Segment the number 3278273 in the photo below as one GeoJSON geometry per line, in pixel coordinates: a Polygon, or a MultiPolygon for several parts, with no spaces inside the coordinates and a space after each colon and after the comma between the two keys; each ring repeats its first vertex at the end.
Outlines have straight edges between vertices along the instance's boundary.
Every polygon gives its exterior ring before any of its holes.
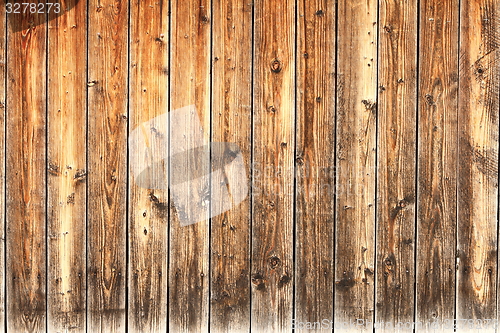
{"type": "Polygon", "coordinates": [[[33,14],[52,13],[50,12],[56,13],[60,13],[61,9],[60,3],[31,3],[6,3],[6,12],[9,14],[14,13],[29,13],[33,14]]]}

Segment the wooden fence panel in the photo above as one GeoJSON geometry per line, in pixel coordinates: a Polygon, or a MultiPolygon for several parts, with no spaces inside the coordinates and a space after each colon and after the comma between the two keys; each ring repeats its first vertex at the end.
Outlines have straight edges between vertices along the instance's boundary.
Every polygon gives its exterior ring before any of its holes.
{"type": "Polygon", "coordinates": [[[126,301],[127,253],[126,249],[127,225],[126,220],[127,198],[127,175],[128,79],[128,25],[129,5],[127,1],[91,0],[89,4],[88,28],[88,177],[85,173],[78,175],[82,182],[87,178],[88,188],[88,275],[87,330],[91,332],[126,332],[126,301]]]}
{"type": "MultiPolygon", "coordinates": [[[[334,246],[335,144],[335,55],[336,41],[335,29],[336,10],[335,1],[327,0],[298,1],[298,8],[297,91],[297,141],[296,162],[297,192],[296,207],[296,257],[295,318],[296,322],[313,322],[321,320],[333,321],[334,274],[334,246]]],[[[316,331],[323,330],[317,327],[316,331]]]]}
{"type": "MultiPolygon", "coordinates": [[[[460,42],[459,111],[458,120],[459,142],[458,217],[457,246],[457,319],[496,319],[497,310],[498,186],[498,169],[500,74],[500,7],[497,1],[484,0],[460,1],[460,42]]],[[[468,331],[475,331],[476,325],[467,324],[468,331]]],[[[492,332],[494,328],[490,327],[487,331],[492,332]]]]}
{"type": "Polygon", "coordinates": [[[253,128],[253,167],[252,236],[252,254],[251,258],[252,282],[252,314],[251,329],[258,332],[269,330],[276,332],[289,332],[293,313],[293,288],[294,274],[293,251],[293,233],[294,213],[289,209],[294,203],[295,115],[295,10],[294,2],[283,0],[272,2],[260,0],[254,2],[254,76],[253,103],[254,107],[253,128]]]}
{"type": "MultiPolygon", "coordinates": [[[[336,219],[335,262],[335,320],[342,323],[360,319],[373,322],[374,302],[375,262],[375,186],[377,95],[377,18],[378,6],[377,1],[338,1],[338,12],[337,115],[336,121],[337,135],[336,147],[337,175],[336,219]]],[[[371,331],[370,324],[359,327],[360,332],[371,331]]]]}
{"type": "MultiPolygon", "coordinates": [[[[416,148],[417,114],[416,105],[417,73],[417,1],[404,2],[396,0],[380,2],[379,57],[378,129],[377,188],[377,234],[376,313],[376,322],[406,323],[414,320],[415,244],[416,170],[416,148]]],[[[388,329],[385,331],[403,331],[400,329],[388,329]]]]}
{"type": "MultiPolygon", "coordinates": [[[[212,91],[212,142],[224,142],[237,144],[245,167],[239,170],[232,164],[221,166],[229,173],[244,173],[247,179],[251,174],[252,90],[252,22],[253,7],[250,2],[243,0],[220,0],[213,3],[213,20],[212,91]]],[[[244,201],[218,216],[212,218],[211,227],[211,287],[210,330],[216,332],[243,332],[249,330],[250,322],[250,208],[250,191],[248,183],[244,201]]],[[[232,196],[239,190],[244,191],[246,185],[241,183],[221,184],[212,178],[212,193],[220,186],[229,186],[232,196]]],[[[216,197],[215,208],[222,203],[216,197]]]]}
{"type": "MultiPolygon", "coordinates": [[[[56,18],[55,12],[49,13],[48,34],[48,118],[47,155],[49,172],[47,182],[47,198],[48,204],[47,237],[48,265],[47,308],[48,332],[86,332],[86,182],[79,179],[79,175],[86,172],[86,137],[87,133],[86,122],[86,79],[87,73],[86,52],[81,52],[82,48],[86,49],[86,1],[79,1],[76,7],[65,15],[56,18]]],[[[63,9],[74,7],[77,1],[73,0],[63,3],[63,9]]]]}
{"type": "Polygon", "coordinates": [[[454,0],[441,1],[425,0],[420,3],[419,68],[418,117],[418,149],[417,252],[416,321],[429,324],[436,321],[437,331],[449,331],[443,321],[454,317],[455,309],[455,274],[456,218],[457,210],[456,193],[457,177],[456,170],[459,157],[457,153],[458,61],[458,2],[454,0]]]}
{"type": "Polygon", "coordinates": [[[46,328],[46,154],[46,42],[47,30],[45,24],[36,25],[43,21],[45,15],[24,13],[8,15],[7,90],[7,107],[6,112],[7,128],[6,139],[8,143],[6,151],[6,206],[7,284],[7,330],[15,332],[44,332],[46,328]]]}

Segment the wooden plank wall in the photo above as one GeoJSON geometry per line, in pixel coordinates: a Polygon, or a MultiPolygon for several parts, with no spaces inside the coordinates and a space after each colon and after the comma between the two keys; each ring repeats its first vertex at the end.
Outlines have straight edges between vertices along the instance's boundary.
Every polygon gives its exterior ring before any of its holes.
{"type": "Polygon", "coordinates": [[[0,8],[0,332],[320,332],[341,329],[347,332],[496,332],[500,314],[498,236],[499,196],[500,4],[494,0],[199,0],[60,0],[61,13],[10,13],[15,2],[4,2],[0,8]],[[242,160],[242,170],[225,166],[222,181],[207,163],[197,163],[201,152],[217,161],[217,143],[233,142],[239,149],[225,148],[224,154],[242,160]],[[246,198],[221,214],[211,214],[224,206],[223,200],[209,198],[227,187],[234,201],[238,187],[246,198]],[[198,199],[182,207],[179,197],[186,193],[198,199]],[[234,173],[244,173],[248,184],[234,183],[234,173]],[[149,168],[138,177],[135,169],[153,161],[149,168]],[[187,224],[191,214],[198,214],[202,221],[187,224]]]}

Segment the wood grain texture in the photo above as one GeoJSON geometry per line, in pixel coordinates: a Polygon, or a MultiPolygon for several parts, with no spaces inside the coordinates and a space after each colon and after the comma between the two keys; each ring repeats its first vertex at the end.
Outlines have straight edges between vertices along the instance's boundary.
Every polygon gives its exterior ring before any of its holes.
{"type": "Polygon", "coordinates": [[[8,15],[8,40],[9,50],[7,57],[7,126],[6,139],[8,143],[7,150],[6,188],[7,258],[7,292],[9,296],[7,300],[7,329],[14,332],[44,332],[46,327],[46,201],[46,45],[46,29],[44,25],[31,25],[30,20],[35,24],[42,19],[39,15],[24,14],[8,15]]]}
{"type": "MultiPolygon", "coordinates": [[[[377,94],[377,1],[338,1],[338,22],[337,105],[337,156],[336,156],[338,191],[336,199],[335,298],[335,320],[346,323],[353,318],[373,321],[374,304],[375,226],[375,164],[376,142],[377,94]]],[[[359,330],[371,330],[370,325],[363,325],[359,330]]]]}
{"type": "MultiPolygon", "coordinates": [[[[500,73],[500,5],[497,1],[483,0],[474,1],[461,1],[460,14],[460,42],[459,113],[458,117],[459,129],[459,151],[458,212],[457,255],[458,259],[457,290],[457,319],[482,318],[497,318],[497,292],[498,202],[498,168],[500,73]]],[[[491,326],[488,331],[494,331],[491,326]]]]}
{"type": "MultiPolygon", "coordinates": [[[[129,261],[128,316],[128,332],[165,332],[167,328],[167,309],[168,245],[168,204],[162,205],[158,202],[168,202],[168,190],[157,188],[145,188],[136,182],[129,168],[129,261]]],[[[168,5],[168,1],[138,1],[131,1],[130,16],[130,108],[130,131],[137,128],[143,128],[151,133],[148,137],[164,141],[163,147],[167,148],[166,131],[159,133],[161,128],[146,128],[144,123],[158,116],[165,115],[168,111],[168,5]]],[[[145,158],[146,147],[129,142],[129,164],[141,164],[145,158]]],[[[165,175],[158,170],[152,170],[147,175],[152,183],[168,182],[165,175]]],[[[165,122],[163,130],[167,128],[165,122]]]]}
{"type": "Polygon", "coordinates": [[[0,333],[5,333],[6,329],[5,328],[5,303],[6,299],[5,290],[6,281],[5,270],[5,254],[6,249],[5,234],[5,188],[6,184],[5,171],[5,159],[6,135],[5,131],[6,121],[6,53],[7,38],[5,7],[0,7],[0,91],[0,199],[0,282],[0,333]]]}
{"type": "Polygon", "coordinates": [[[295,310],[297,322],[313,322],[324,319],[333,320],[334,275],[334,205],[335,185],[334,181],[335,171],[335,52],[336,45],[335,36],[335,26],[336,10],[335,1],[330,0],[298,1],[297,105],[297,143],[296,162],[297,174],[296,225],[296,267],[295,310]]]}
{"type": "Polygon", "coordinates": [[[128,2],[119,0],[91,0],[89,4],[88,33],[88,175],[82,174],[79,178],[83,181],[87,177],[88,189],[88,255],[87,330],[93,332],[125,332],[126,278],[126,239],[127,177],[127,150],[128,94],[127,80],[128,72],[128,2]]]}
{"type": "Polygon", "coordinates": [[[295,97],[295,36],[296,8],[293,2],[281,0],[273,3],[259,0],[254,2],[254,78],[253,103],[254,107],[253,128],[254,133],[253,150],[252,254],[251,258],[252,286],[252,313],[251,330],[258,332],[269,330],[275,332],[290,331],[293,307],[294,264],[293,259],[293,212],[289,208],[293,206],[294,197],[295,97]]]}
{"type": "MultiPolygon", "coordinates": [[[[48,137],[47,155],[49,172],[47,182],[48,219],[47,223],[48,243],[48,268],[47,331],[52,332],[86,332],[86,203],[86,183],[79,180],[78,175],[86,172],[86,78],[87,72],[86,53],[81,52],[82,45],[86,49],[86,2],[81,0],[75,8],[64,15],[49,21],[48,26],[48,137]]],[[[63,8],[75,6],[75,0],[63,2],[63,8]]]]}
{"type": "Polygon", "coordinates": [[[396,323],[401,322],[412,322],[414,314],[415,254],[416,168],[416,150],[417,114],[416,105],[417,73],[417,1],[406,1],[391,0],[381,2],[379,10],[380,27],[379,32],[379,59],[378,128],[377,189],[377,238],[376,321],[396,323]]]}
{"type": "MultiPolygon", "coordinates": [[[[171,51],[170,112],[194,105],[196,112],[184,120],[174,116],[170,116],[170,152],[185,152],[186,162],[179,165],[169,163],[170,181],[178,181],[173,176],[181,174],[183,169],[187,170],[188,180],[180,184],[178,190],[182,195],[193,195],[188,207],[174,206],[174,197],[169,207],[170,221],[169,280],[169,329],[174,332],[208,332],[209,320],[209,263],[210,259],[209,246],[209,215],[205,214],[206,220],[183,226],[184,217],[195,211],[198,205],[205,207],[209,204],[210,186],[208,175],[199,182],[191,177],[191,172],[197,168],[195,161],[198,157],[194,151],[186,151],[200,143],[208,141],[210,137],[210,75],[211,1],[187,2],[176,0],[171,2],[171,51]],[[201,129],[194,128],[198,118],[201,129]]],[[[206,176],[209,172],[208,164],[203,163],[199,171],[206,176]]]]}
{"type": "Polygon", "coordinates": [[[457,154],[458,62],[458,2],[454,0],[441,1],[425,0],[420,2],[419,70],[418,121],[418,166],[417,253],[416,320],[425,323],[437,322],[437,329],[446,331],[443,321],[454,317],[455,291],[455,272],[456,212],[457,159],[462,158],[457,154]]]}
{"type": "MultiPolygon", "coordinates": [[[[252,125],[251,121],[252,87],[252,3],[246,0],[219,1],[213,3],[212,100],[212,142],[228,142],[237,144],[242,155],[245,166],[244,170],[230,169],[230,172],[245,172],[248,177],[251,172],[251,137],[252,125]]],[[[210,330],[216,332],[243,332],[249,329],[250,321],[250,192],[243,202],[220,215],[212,218],[211,227],[211,287],[210,330]]],[[[212,178],[212,188],[220,185],[212,178]]],[[[241,187],[245,184],[229,184],[241,187]]]]}

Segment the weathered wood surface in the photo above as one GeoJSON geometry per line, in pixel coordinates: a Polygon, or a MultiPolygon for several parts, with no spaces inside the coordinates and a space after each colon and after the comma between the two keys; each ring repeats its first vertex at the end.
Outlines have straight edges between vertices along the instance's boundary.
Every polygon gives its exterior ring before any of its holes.
{"type": "MultiPolygon", "coordinates": [[[[158,202],[168,202],[168,190],[159,188],[144,188],[133,179],[132,166],[129,170],[129,181],[128,185],[129,199],[128,205],[129,231],[128,237],[129,245],[127,313],[129,332],[165,332],[167,328],[168,283],[168,243],[168,224],[167,203],[163,208],[158,202]]],[[[162,128],[147,127],[145,123],[168,112],[168,54],[169,46],[168,13],[168,2],[142,1],[138,0],[130,2],[130,52],[129,133],[138,128],[147,133],[148,140],[159,140],[166,149],[166,122],[162,128]]],[[[146,158],[146,148],[135,142],[129,142],[129,165],[141,165],[146,158]]],[[[147,182],[157,184],[169,181],[161,170],[149,170],[147,182]]]]}
{"type": "MultiPolygon", "coordinates": [[[[357,318],[373,322],[374,318],[375,254],[376,156],[377,92],[377,53],[378,5],[377,1],[339,1],[338,8],[337,50],[338,54],[337,70],[336,141],[336,170],[337,190],[335,202],[336,219],[335,246],[335,321],[344,322],[357,318]]],[[[357,328],[363,332],[371,331],[370,325],[364,325],[357,328]]]]}
{"type": "Polygon", "coordinates": [[[274,2],[259,0],[254,3],[255,9],[254,18],[255,22],[254,31],[253,141],[252,180],[252,254],[251,258],[252,300],[251,330],[259,332],[270,330],[277,332],[289,331],[293,314],[293,295],[294,273],[293,250],[293,232],[294,214],[291,208],[294,204],[295,96],[295,36],[296,8],[293,2],[282,0],[274,2]]]}
{"type": "Polygon", "coordinates": [[[377,113],[378,117],[377,188],[377,273],[376,296],[376,322],[412,322],[414,313],[415,255],[416,162],[417,110],[416,106],[417,72],[417,1],[396,1],[382,1],[380,8],[379,51],[378,104],[377,113]]]}
{"type": "MultiPolygon", "coordinates": [[[[5,8],[0,6],[0,92],[0,286],[4,286],[6,285],[5,256],[5,204],[5,177],[5,135],[6,113],[6,45],[6,21],[5,8]]],[[[5,333],[6,329],[5,324],[5,287],[1,287],[0,290],[0,332],[5,333]]]]}
{"type": "MultiPolygon", "coordinates": [[[[86,53],[80,52],[83,44],[86,49],[86,1],[80,1],[75,9],[48,22],[48,88],[47,161],[48,165],[47,194],[48,209],[47,230],[47,251],[48,269],[47,304],[47,331],[52,332],[86,332],[86,224],[86,184],[77,178],[86,168],[86,80],[87,70],[86,53]]],[[[73,0],[64,3],[64,7],[73,7],[77,3],[73,0]]]]}
{"type": "Polygon", "coordinates": [[[492,332],[500,311],[498,292],[498,171],[500,75],[500,7],[494,0],[369,0],[365,1],[163,0],[62,0],[63,14],[7,14],[2,4],[0,18],[0,332],[283,332],[288,331],[313,332],[347,324],[346,331],[371,331],[373,321],[381,332],[405,331],[396,324],[417,321],[417,332],[454,332],[453,319],[482,319],[483,323],[458,322],[460,331],[492,332]],[[221,162],[217,142],[228,142],[221,162]],[[233,207],[221,214],[217,213],[230,200],[233,207]]]}
{"type": "MultiPolygon", "coordinates": [[[[244,172],[251,175],[252,93],[252,3],[245,0],[213,1],[212,46],[212,121],[211,126],[212,142],[229,142],[237,144],[245,165],[245,170],[228,169],[229,172],[244,172]]],[[[250,187],[248,182],[247,196],[243,202],[227,212],[212,218],[211,227],[211,279],[210,330],[216,332],[247,332],[250,325],[250,235],[251,231],[250,200],[250,187]]],[[[223,186],[213,179],[211,187],[223,186]]],[[[243,187],[243,184],[230,184],[230,186],[243,187]]],[[[219,205],[217,201],[212,205],[219,205]]]]}
{"type": "MultiPolygon", "coordinates": [[[[458,170],[458,208],[457,243],[457,319],[481,318],[497,318],[498,218],[498,170],[500,71],[500,4],[495,0],[460,1],[460,51],[458,132],[458,155],[460,159],[458,170]]],[[[474,331],[474,326],[467,325],[468,331],[474,331]]]]}
{"type": "Polygon", "coordinates": [[[120,0],[90,0],[88,6],[88,107],[88,170],[78,174],[76,180],[87,184],[88,202],[87,229],[88,235],[87,288],[87,330],[91,332],[126,332],[126,327],[127,245],[127,144],[128,112],[128,44],[129,2],[120,0]]]}
{"type": "Polygon", "coordinates": [[[336,9],[334,1],[326,0],[300,1],[298,10],[297,90],[297,125],[296,168],[297,176],[296,199],[296,260],[295,275],[296,279],[295,298],[297,322],[313,322],[322,319],[333,320],[334,272],[334,203],[332,199],[335,192],[335,121],[335,54],[335,29],[336,9]]]}
{"type": "MultiPolygon", "coordinates": [[[[209,332],[209,326],[210,277],[209,264],[210,257],[209,238],[209,220],[182,226],[182,222],[193,222],[191,213],[199,212],[197,205],[202,205],[204,209],[209,202],[206,196],[210,194],[210,181],[209,177],[196,180],[192,174],[196,167],[196,151],[189,150],[202,142],[208,141],[210,137],[210,71],[212,4],[210,0],[192,1],[186,2],[178,0],[171,2],[170,99],[170,113],[183,108],[194,106],[190,117],[183,118],[170,116],[169,123],[170,140],[169,147],[171,153],[186,151],[186,160],[180,165],[169,164],[169,182],[177,182],[176,176],[186,170],[188,179],[179,185],[180,194],[193,194],[193,200],[185,207],[175,206],[172,201],[177,199],[172,195],[168,208],[170,233],[169,256],[169,327],[172,332],[209,332]],[[194,126],[199,122],[200,126],[194,126]]],[[[201,173],[205,175],[209,173],[208,163],[201,163],[201,173]]],[[[202,214],[209,218],[208,212],[202,209],[202,214]]],[[[159,208],[163,207],[163,203],[159,202],[159,208]]]]}
{"type": "Polygon", "coordinates": [[[47,276],[46,263],[46,135],[47,124],[46,113],[46,97],[47,76],[46,67],[47,51],[46,46],[47,28],[44,24],[34,26],[42,19],[38,14],[25,13],[8,16],[7,55],[6,64],[7,68],[6,125],[5,141],[6,147],[6,195],[5,199],[6,209],[6,250],[7,258],[6,277],[7,291],[6,306],[7,330],[15,332],[44,332],[46,327],[46,280],[47,276]]]}
{"type": "Polygon", "coordinates": [[[416,268],[417,272],[416,299],[416,321],[424,323],[436,322],[440,330],[449,332],[443,324],[444,320],[454,318],[455,308],[455,259],[457,211],[457,164],[461,158],[457,152],[458,89],[458,1],[451,0],[443,1],[426,0],[420,2],[419,52],[418,131],[418,175],[416,268]]]}

